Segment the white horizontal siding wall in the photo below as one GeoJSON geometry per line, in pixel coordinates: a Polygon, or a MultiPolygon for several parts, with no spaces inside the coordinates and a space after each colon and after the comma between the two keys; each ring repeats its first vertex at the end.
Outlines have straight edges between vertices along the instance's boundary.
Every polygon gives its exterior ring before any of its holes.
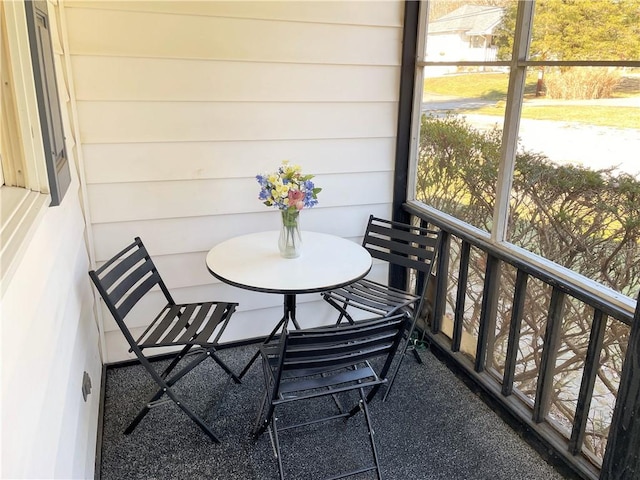
{"type": "Polygon", "coordinates": [[[77,194],[78,185],[75,181],[60,206],[49,209],[30,244],[2,300],[2,478],[89,478],[93,476],[94,468],[101,370],[98,333],[93,312],[93,297],[87,277],[89,263],[84,238],[84,224],[77,194]],[[92,384],[92,393],[84,403],[81,391],[84,370],[89,373],[92,384]]]}
{"type": "MultiPolygon", "coordinates": [[[[403,6],[402,1],[194,2],[69,2],[64,3],[70,48],[96,264],[101,263],[138,235],[146,243],[160,271],[178,300],[226,299],[241,302],[229,339],[266,334],[281,314],[280,296],[247,292],[221,284],[207,272],[204,260],[207,252],[214,244],[236,235],[278,228],[279,215],[258,202],[255,174],[274,170],[284,158],[299,163],[323,189],[318,207],[302,213],[303,229],[332,233],[358,241],[370,213],[388,217],[391,202],[400,68],[403,6]]],[[[303,325],[319,324],[333,314],[316,295],[300,297],[299,317],[303,325]]],[[[108,362],[128,358],[121,335],[104,311],[108,362]]],[[[144,310],[131,320],[141,329],[148,322],[144,310]]]]}
{"type": "Polygon", "coordinates": [[[84,239],[84,223],[79,206],[76,181],[59,207],[49,209],[37,231],[2,300],[2,478],[88,478],[93,477],[101,370],[98,333],[94,320],[92,292],[86,278],[89,265],[84,239]],[[87,402],[83,401],[81,390],[84,370],[89,373],[93,388],[87,402]]]}
{"type": "MultiPolygon", "coordinates": [[[[49,13],[68,157],[72,168],[72,182],[60,206],[46,209],[33,234],[24,245],[25,251],[0,299],[1,338],[1,441],[0,478],[74,479],[93,478],[94,474],[102,365],[100,356],[99,335],[94,312],[94,299],[88,278],[89,258],[85,237],[86,231],[80,192],[81,188],[76,171],[77,152],[72,118],[71,83],[65,74],[63,41],[54,1],[49,3],[49,13]],[[92,382],[92,391],[85,403],[82,393],[83,374],[86,370],[92,382]]],[[[42,148],[42,144],[33,144],[31,148],[42,148]]],[[[22,47],[28,52],[28,44],[22,47]]]]}

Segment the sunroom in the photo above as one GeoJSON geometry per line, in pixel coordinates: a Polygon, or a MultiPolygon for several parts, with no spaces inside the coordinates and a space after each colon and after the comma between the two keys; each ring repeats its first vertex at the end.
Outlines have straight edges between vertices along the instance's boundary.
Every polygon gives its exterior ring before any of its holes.
{"type": "MultiPolygon", "coordinates": [[[[575,2],[495,0],[490,18],[501,12],[499,25],[470,22],[468,16],[486,10],[487,1],[134,1],[10,0],[0,4],[2,97],[0,291],[2,331],[2,478],[97,478],[106,376],[135,358],[87,276],[136,237],[141,237],[177,301],[213,298],[240,303],[224,336],[229,343],[265,337],[282,311],[281,297],[235,288],[212,277],[204,261],[211,248],[232,237],[280,228],[278,211],[261,203],[256,175],[275,170],[284,159],[301,166],[321,189],[318,206],[301,211],[302,231],[321,232],[360,243],[369,215],[437,228],[443,234],[416,341],[463,380],[515,426],[566,476],[589,479],[637,479],[640,475],[640,322],[636,299],[640,288],[640,171],[636,159],[640,144],[640,8],[638,0],[575,2]],[[460,26],[464,35],[490,35],[492,55],[478,60],[457,43],[449,52],[445,41],[429,49],[429,27],[444,17],[460,26]]],[[[303,326],[325,325],[336,319],[331,307],[315,293],[298,299],[298,317],[303,326]]],[[[376,261],[369,275],[398,286],[413,286],[427,280],[408,271],[389,271],[376,261]]],[[[148,321],[143,310],[133,320],[135,333],[144,331],[148,321]]]]}

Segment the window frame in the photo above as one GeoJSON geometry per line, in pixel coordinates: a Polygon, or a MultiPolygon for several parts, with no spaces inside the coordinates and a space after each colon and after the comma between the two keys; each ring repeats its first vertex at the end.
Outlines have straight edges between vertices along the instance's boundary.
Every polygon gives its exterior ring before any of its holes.
{"type": "Polygon", "coordinates": [[[31,61],[25,9],[21,2],[3,2],[3,7],[7,31],[7,47],[9,55],[9,62],[13,79],[13,91],[17,112],[18,127],[24,152],[24,160],[18,164],[25,172],[25,184],[20,186],[36,192],[48,194],[49,188],[43,146],[43,140],[40,125],[33,69],[31,61]]]}
{"type": "Polygon", "coordinates": [[[43,143],[51,202],[50,206],[56,206],[60,204],[71,183],[71,175],[68,157],[66,149],[60,101],[56,75],[51,24],[46,0],[31,0],[24,2],[32,63],[43,143]]]}
{"type": "Polygon", "coordinates": [[[411,124],[411,141],[406,193],[406,203],[415,208],[429,213],[444,224],[449,225],[470,235],[526,262],[560,277],[577,288],[586,290],[598,296],[604,296],[611,302],[632,314],[635,307],[635,300],[613,289],[511,243],[506,240],[509,203],[515,165],[515,159],[524,93],[527,68],[542,66],[617,66],[640,67],[640,61],[533,61],[528,59],[528,52],[531,39],[535,1],[518,1],[512,58],[508,61],[451,61],[443,62],[429,61],[425,60],[427,36],[429,0],[421,0],[419,10],[419,24],[416,45],[415,80],[411,124]],[[496,203],[493,215],[493,227],[491,232],[486,232],[452,216],[416,200],[416,184],[422,98],[425,68],[432,66],[483,66],[509,67],[509,80],[504,117],[502,145],[496,189],[496,203]]]}
{"type": "Polygon", "coordinates": [[[50,189],[37,98],[25,6],[20,0],[14,2],[2,2],[1,8],[6,29],[6,49],[12,82],[11,86],[16,109],[16,128],[23,154],[22,158],[4,159],[23,172],[23,180],[17,185],[0,185],[0,214],[0,297],[6,292],[11,278],[27,248],[29,241],[51,204],[50,189]]]}

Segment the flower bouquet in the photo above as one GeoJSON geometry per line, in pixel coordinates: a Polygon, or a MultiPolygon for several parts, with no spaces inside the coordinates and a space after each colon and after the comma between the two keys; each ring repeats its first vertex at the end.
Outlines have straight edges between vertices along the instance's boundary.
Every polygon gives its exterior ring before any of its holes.
{"type": "Polygon", "coordinates": [[[314,207],[318,202],[317,195],[322,189],[316,187],[312,181],[313,175],[303,175],[299,165],[290,165],[288,161],[284,161],[277,171],[270,174],[257,175],[256,179],[260,185],[259,199],[268,207],[276,207],[281,211],[282,225],[279,241],[280,254],[286,258],[296,258],[301,254],[302,242],[299,226],[299,214],[302,209],[314,207]]]}

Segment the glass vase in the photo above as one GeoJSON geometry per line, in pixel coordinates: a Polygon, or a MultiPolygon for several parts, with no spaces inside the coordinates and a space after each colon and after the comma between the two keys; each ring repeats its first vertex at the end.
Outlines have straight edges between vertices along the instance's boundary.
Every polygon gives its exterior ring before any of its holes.
{"type": "Polygon", "coordinates": [[[295,209],[286,209],[281,211],[281,215],[282,221],[278,244],[281,256],[285,258],[298,258],[302,252],[302,239],[299,226],[299,211],[295,209]]]}

